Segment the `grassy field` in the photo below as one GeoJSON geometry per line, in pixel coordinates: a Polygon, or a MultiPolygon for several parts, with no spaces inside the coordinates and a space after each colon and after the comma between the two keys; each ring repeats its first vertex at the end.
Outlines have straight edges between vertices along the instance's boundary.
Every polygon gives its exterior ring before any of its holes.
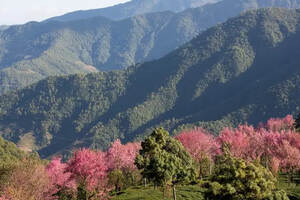
{"type": "Polygon", "coordinates": [[[290,200],[300,200],[300,176],[298,175],[293,175],[293,183],[289,183],[288,178],[286,175],[282,175],[278,177],[279,183],[278,181],[278,186],[279,188],[284,190],[288,193],[290,200]]]}
{"type": "MultiPolygon", "coordinates": [[[[162,188],[155,189],[152,187],[135,186],[137,187],[131,187],[119,193],[113,194],[112,200],[172,200],[172,193],[171,188],[164,196],[162,188]]],[[[203,200],[202,190],[199,185],[195,185],[191,186],[177,186],[177,200],[203,200]]],[[[294,179],[295,183],[288,183],[286,176],[280,176],[278,186],[280,189],[284,189],[288,193],[290,200],[300,200],[300,184],[296,180],[298,177],[294,179]]]]}
{"type": "MultiPolygon", "coordinates": [[[[147,187],[139,186],[137,187],[132,187],[125,190],[119,193],[115,194],[112,200],[168,200],[172,199],[172,192],[170,189],[166,194],[164,198],[163,190],[161,188],[155,189],[152,187],[147,187]]],[[[193,185],[195,186],[179,186],[175,189],[177,189],[177,200],[203,200],[202,192],[201,188],[197,185],[193,185]]]]}

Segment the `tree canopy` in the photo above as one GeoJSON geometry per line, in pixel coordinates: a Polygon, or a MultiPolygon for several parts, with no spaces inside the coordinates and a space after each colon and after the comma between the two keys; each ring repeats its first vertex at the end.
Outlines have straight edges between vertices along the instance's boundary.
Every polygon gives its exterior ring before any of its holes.
{"type": "Polygon", "coordinates": [[[217,158],[216,167],[214,174],[210,177],[209,181],[204,185],[207,189],[205,193],[206,199],[211,200],[219,199],[226,200],[261,200],[265,199],[274,200],[289,200],[285,192],[280,190],[276,190],[276,179],[269,170],[263,167],[258,163],[253,163],[247,162],[242,159],[233,157],[227,148],[223,148],[225,149],[223,154],[217,158]]]}
{"type": "MultiPolygon", "coordinates": [[[[150,136],[145,139],[142,143],[142,148],[140,151],[140,155],[137,156],[136,160],[136,164],[138,168],[142,170],[142,176],[150,180],[159,185],[170,185],[173,187],[173,191],[175,194],[175,185],[179,183],[194,181],[195,177],[195,171],[193,167],[193,161],[191,157],[180,142],[170,136],[168,132],[161,128],[159,128],[154,130],[150,136]]],[[[176,195],[173,197],[176,198],[176,195]]]]}

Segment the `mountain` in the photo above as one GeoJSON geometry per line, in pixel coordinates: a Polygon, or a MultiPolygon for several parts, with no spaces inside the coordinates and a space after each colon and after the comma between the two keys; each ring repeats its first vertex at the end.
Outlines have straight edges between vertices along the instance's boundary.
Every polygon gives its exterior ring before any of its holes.
{"type": "Polygon", "coordinates": [[[223,9],[218,10],[222,13],[232,13],[241,6],[245,9],[252,9],[266,7],[275,7],[294,8],[298,8],[300,4],[299,0],[131,0],[129,2],[110,7],[98,9],[71,12],[64,15],[51,18],[45,21],[69,21],[81,19],[85,19],[98,16],[102,16],[114,20],[118,20],[147,13],[159,12],[164,11],[168,11],[179,12],[191,8],[200,7],[207,4],[213,4],[220,1],[219,7],[223,9]]]}
{"type": "Polygon", "coordinates": [[[68,22],[58,22],[54,21],[45,23],[39,23],[33,22],[19,26],[11,26],[7,29],[0,32],[0,95],[13,89],[21,88],[42,79],[52,75],[62,75],[78,73],[86,73],[98,71],[106,71],[124,68],[134,64],[160,58],[195,37],[201,32],[212,26],[224,21],[229,18],[235,16],[248,9],[275,6],[280,6],[290,8],[299,7],[300,0],[261,0],[257,1],[251,0],[224,0],[214,4],[210,4],[197,8],[191,9],[175,14],[169,11],[165,12],[142,15],[119,21],[112,21],[106,18],[100,17],[68,22]]]}
{"type": "Polygon", "coordinates": [[[0,31],[2,31],[10,27],[6,25],[0,25],[0,31]]]}
{"type": "Polygon", "coordinates": [[[98,17],[84,20],[68,22],[57,22],[39,23],[33,22],[20,26],[12,26],[4,31],[0,32],[0,94],[12,89],[20,88],[47,77],[51,75],[59,75],[100,71],[107,71],[115,69],[119,69],[141,62],[158,58],[162,56],[191,39],[207,26],[200,26],[202,22],[194,19],[201,13],[196,10],[191,10],[187,12],[176,14],[169,12],[157,13],[139,16],[116,22],[110,20],[102,17],[98,17]]]}
{"type": "Polygon", "coordinates": [[[105,8],[97,9],[76,11],[59,16],[48,19],[45,21],[70,21],[89,18],[93,17],[102,16],[114,20],[119,20],[147,13],[160,12],[165,11],[180,12],[189,8],[198,7],[202,6],[209,3],[214,3],[219,0],[131,0],[131,1],[113,6],[105,8]]]}
{"type": "Polygon", "coordinates": [[[0,133],[5,138],[20,144],[29,149],[38,150],[41,156],[45,157],[58,153],[65,153],[74,148],[85,146],[96,148],[106,148],[114,139],[119,138],[124,142],[139,139],[151,131],[153,127],[162,126],[170,130],[175,130],[186,124],[197,124],[216,132],[226,125],[234,125],[245,122],[252,124],[267,120],[271,117],[282,117],[288,114],[298,114],[300,110],[300,70],[299,66],[300,38],[300,10],[274,9],[250,11],[207,30],[182,47],[159,59],[130,67],[124,70],[64,76],[60,77],[50,77],[21,90],[11,92],[0,97],[0,133]]]}

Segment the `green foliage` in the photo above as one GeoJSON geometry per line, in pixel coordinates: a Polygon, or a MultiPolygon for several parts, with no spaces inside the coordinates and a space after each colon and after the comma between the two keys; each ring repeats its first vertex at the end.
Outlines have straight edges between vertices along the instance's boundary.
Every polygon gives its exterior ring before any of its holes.
{"type": "Polygon", "coordinates": [[[298,173],[295,178],[295,174],[293,178],[295,182],[293,183],[290,182],[290,178],[289,175],[285,174],[280,174],[278,177],[278,181],[277,185],[279,189],[286,191],[287,194],[290,199],[291,200],[300,200],[300,185],[298,184],[300,179],[300,175],[298,173]]]}
{"type": "Polygon", "coordinates": [[[170,136],[168,132],[161,128],[153,130],[153,133],[142,142],[142,148],[140,151],[140,155],[137,156],[136,160],[136,164],[138,168],[142,170],[142,175],[149,180],[153,181],[155,184],[164,186],[165,185],[174,185],[179,183],[188,182],[195,180],[195,172],[193,167],[193,163],[192,159],[181,144],[181,143],[170,136]]]}
{"type": "Polygon", "coordinates": [[[205,157],[199,162],[201,163],[197,163],[199,170],[200,168],[199,173],[199,177],[201,178],[206,177],[210,175],[211,175],[212,167],[213,167],[212,164],[213,166],[212,160],[207,157],[205,157]]]}
{"type": "MultiPolygon", "coordinates": [[[[0,33],[0,94],[16,89],[22,88],[50,76],[80,73],[89,73],[99,71],[107,71],[123,69],[134,64],[158,58],[165,55],[194,37],[201,31],[208,27],[206,24],[202,26],[201,20],[196,20],[201,13],[193,10],[181,15],[172,13],[168,11],[159,13],[141,15],[133,17],[120,21],[112,21],[100,16],[83,20],[73,21],[63,23],[58,21],[38,23],[34,22],[23,25],[13,26],[0,33]],[[190,25],[183,28],[182,21],[186,22],[190,25]],[[192,19],[189,15],[195,16],[192,19]],[[172,33],[171,38],[169,33],[172,33]]],[[[172,2],[167,5],[177,5],[172,2]]],[[[212,25],[216,24],[218,22],[213,22],[212,25]]]]}
{"type": "Polygon", "coordinates": [[[209,181],[204,184],[207,190],[205,193],[205,197],[212,200],[216,199],[229,200],[267,200],[265,199],[274,200],[288,200],[286,193],[282,190],[276,190],[276,179],[271,172],[257,163],[250,163],[238,158],[232,157],[228,150],[225,150],[224,155],[220,156],[217,160],[216,164],[216,168],[213,175],[210,177],[209,181]]]}
{"type": "MultiPolygon", "coordinates": [[[[26,86],[49,76],[94,72],[98,69],[104,71],[115,69],[122,69],[137,63],[160,58],[196,36],[201,32],[247,10],[270,7],[299,8],[300,0],[278,0],[268,1],[246,0],[242,1],[228,0],[199,7],[207,2],[215,2],[219,0],[143,0],[142,4],[139,0],[135,0],[123,5],[108,8],[77,13],[72,13],[56,18],[59,21],[54,20],[40,23],[33,22],[18,26],[0,27],[0,94],[26,86]],[[121,21],[112,21],[98,15],[120,18],[127,18],[121,21]],[[177,14],[168,11],[172,9],[177,12],[190,7],[198,7],[189,9],[177,14]],[[157,12],[163,10],[167,11],[153,14],[144,14],[153,11],[157,12]]],[[[233,46],[226,50],[227,56],[235,60],[222,59],[217,63],[214,70],[206,73],[208,79],[215,80],[213,76],[218,75],[217,80],[225,83],[230,77],[246,70],[253,61],[255,53],[249,46],[251,42],[244,38],[240,38],[231,41],[233,46]],[[232,68],[238,66],[236,70],[228,73],[223,70],[226,63],[232,68]]],[[[269,23],[261,24],[261,28],[266,28],[262,32],[267,36],[260,38],[274,46],[285,39],[285,30],[292,33],[294,27],[287,23],[282,26],[275,19],[269,23]]],[[[222,36],[208,49],[213,50],[222,47],[221,42],[224,42],[224,37],[222,36]]],[[[207,86],[204,81],[197,93],[201,93],[207,86]]],[[[255,20],[255,16],[252,21],[243,23],[250,27],[255,20]]],[[[239,33],[239,27],[232,32],[239,33]]]]}
{"type": "Polygon", "coordinates": [[[95,73],[86,75],[81,74],[58,77],[50,77],[24,89],[8,93],[0,97],[0,135],[7,139],[19,144],[26,143],[30,148],[39,152],[42,157],[47,157],[57,153],[67,154],[74,148],[82,146],[105,149],[117,138],[125,142],[141,139],[152,132],[154,127],[164,127],[170,131],[176,129],[187,128],[200,125],[215,133],[225,126],[234,126],[245,122],[255,125],[272,117],[282,117],[288,114],[296,115],[300,112],[299,102],[300,96],[300,73],[298,65],[300,61],[298,54],[300,47],[294,42],[300,40],[299,34],[300,30],[298,24],[300,13],[294,10],[287,10],[274,8],[248,12],[204,32],[182,47],[162,58],[154,61],[136,65],[121,71],[95,73]],[[271,35],[280,32],[280,41],[271,35]]]}
{"type": "Polygon", "coordinates": [[[108,180],[109,184],[115,187],[115,191],[117,192],[121,190],[122,190],[122,189],[126,184],[126,180],[124,176],[122,171],[120,170],[115,170],[111,171],[108,175],[108,180]]]}
{"type": "Polygon", "coordinates": [[[14,164],[18,161],[23,158],[25,158],[25,153],[19,149],[17,147],[14,143],[4,140],[0,135],[0,167],[8,165],[14,164]]]}
{"type": "Polygon", "coordinates": [[[86,185],[82,184],[80,184],[77,188],[77,200],[92,200],[95,195],[95,193],[87,190],[86,187],[86,185]]]}
{"type": "Polygon", "coordinates": [[[138,170],[130,171],[124,171],[116,169],[108,173],[108,184],[113,187],[114,187],[114,193],[117,193],[129,187],[139,185],[141,182],[141,175],[138,170]]]}

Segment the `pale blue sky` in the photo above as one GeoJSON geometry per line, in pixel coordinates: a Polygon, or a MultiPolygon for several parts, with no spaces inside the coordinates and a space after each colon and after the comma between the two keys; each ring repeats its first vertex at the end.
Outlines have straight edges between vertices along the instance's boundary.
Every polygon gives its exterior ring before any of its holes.
{"type": "Polygon", "coordinates": [[[0,0],[0,25],[22,24],[29,21],[40,21],[47,18],[54,16],[60,15],[71,11],[78,10],[82,10],[106,7],[109,6],[120,3],[123,3],[129,0],[0,0]]]}

